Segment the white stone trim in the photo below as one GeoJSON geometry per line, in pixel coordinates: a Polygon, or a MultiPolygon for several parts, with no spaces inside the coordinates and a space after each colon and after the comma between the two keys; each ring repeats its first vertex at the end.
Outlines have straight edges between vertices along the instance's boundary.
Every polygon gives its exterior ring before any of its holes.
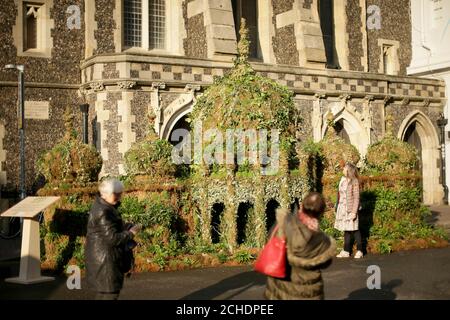
{"type": "Polygon", "coordinates": [[[115,52],[118,53],[122,52],[123,48],[124,35],[123,34],[123,0],[114,0],[115,2],[115,9],[113,10],[113,14],[114,20],[116,24],[116,28],[114,30],[114,36],[115,52]]]}
{"type": "Polygon", "coordinates": [[[400,45],[399,41],[394,40],[382,39],[378,39],[378,45],[380,49],[380,56],[379,67],[378,72],[390,75],[398,75],[400,71],[399,53],[398,53],[400,45]],[[384,55],[383,48],[386,44],[387,45],[391,47],[389,54],[392,60],[393,65],[392,68],[392,73],[387,73],[387,72],[384,68],[384,55]]]}
{"type": "MultiPolygon", "coordinates": [[[[131,114],[131,102],[134,97],[134,93],[130,91],[123,91],[122,94],[122,99],[117,102],[117,112],[119,117],[120,115],[121,120],[118,124],[118,133],[122,133],[122,141],[118,143],[118,151],[124,156],[134,142],[136,142],[136,133],[132,129],[132,124],[136,122],[136,116],[131,114]]],[[[117,166],[121,175],[126,173],[123,162],[117,166]]]]}
{"type": "Polygon", "coordinates": [[[178,121],[184,116],[192,112],[193,105],[195,104],[195,90],[192,90],[182,94],[174,101],[168,106],[165,109],[163,113],[163,124],[161,128],[160,136],[161,138],[169,140],[171,132],[178,121]]]}
{"type": "Polygon", "coordinates": [[[361,58],[361,64],[363,67],[364,72],[368,72],[369,68],[368,59],[368,43],[367,22],[367,0],[359,0],[361,11],[361,30],[360,28],[362,35],[362,45],[363,55],[361,58]]]}
{"type": "MultiPolygon", "coordinates": [[[[367,153],[367,150],[370,144],[370,122],[368,127],[362,120],[363,116],[357,112],[355,106],[345,99],[341,99],[341,101],[329,103],[329,110],[332,112],[335,123],[343,119],[343,126],[349,137],[351,144],[357,148],[363,158],[367,153]]],[[[327,123],[327,113],[324,113],[322,123],[325,124],[322,129],[322,137],[324,137],[328,128],[327,123]]]]}
{"type": "Polygon", "coordinates": [[[346,28],[347,26],[347,16],[346,12],[347,0],[342,0],[340,1],[334,1],[333,3],[334,21],[335,25],[334,26],[335,46],[338,58],[338,62],[342,70],[347,71],[349,70],[349,64],[348,60],[349,54],[349,35],[346,28]]]}
{"type": "Polygon", "coordinates": [[[273,43],[272,39],[275,34],[275,27],[272,21],[273,13],[272,0],[258,0],[258,36],[260,44],[260,49],[259,55],[261,56],[263,63],[268,63],[275,64],[276,62],[275,56],[273,48],[273,43]]]}
{"type": "Polygon", "coordinates": [[[311,0],[311,9],[303,8],[303,1],[299,0],[294,0],[293,9],[289,11],[276,15],[276,28],[281,28],[293,24],[294,26],[297,49],[299,53],[299,64],[303,67],[317,68],[324,69],[326,61],[325,50],[320,23],[320,19],[318,13],[318,5],[317,0],[311,0]]]}
{"type": "Polygon", "coordinates": [[[416,129],[421,141],[422,149],[422,160],[423,200],[425,205],[437,204],[441,204],[444,194],[443,188],[439,181],[440,173],[440,169],[437,164],[440,157],[439,140],[438,135],[430,119],[422,112],[418,110],[415,110],[406,117],[401,124],[397,136],[398,138],[403,141],[406,132],[410,125],[415,122],[417,124],[416,129]]]}
{"type": "MultiPolygon", "coordinates": [[[[104,142],[108,138],[107,131],[105,128],[105,124],[109,121],[110,116],[109,111],[104,109],[104,105],[107,100],[107,92],[102,92],[97,94],[97,98],[95,102],[95,113],[97,116],[97,122],[100,123],[100,153],[104,161],[109,159],[108,152],[108,148],[105,147],[104,142]]],[[[105,168],[103,164],[100,176],[102,178],[105,174],[105,168]]]]}
{"type": "Polygon", "coordinates": [[[30,1],[18,0],[14,0],[14,3],[17,8],[16,22],[12,31],[14,43],[17,49],[17,56],[25,56],[36,57],[51,58],[51,51],[53,47],[53,39],[51,35],[51,31],[54,27],[54,20],[50,18],[50,12],[53,7],[53,0],[36,0],[30,1]],[[23,14],[24,10],[24,3],[28,3],[37,4],[42,6],[39,11],[37,37],[37,49],[24,50],[24,41],[23,37],[24,31],[24,18],[23,14]]]}
{"type": "Polygon", "coordinates": [[[94,52],[97,48],[97,41],[95,37],[95,32],[98,26],[95,20],[95,0],[85,0],[85,58],[89,58],[89,57],[93,56],[94,52]]]}

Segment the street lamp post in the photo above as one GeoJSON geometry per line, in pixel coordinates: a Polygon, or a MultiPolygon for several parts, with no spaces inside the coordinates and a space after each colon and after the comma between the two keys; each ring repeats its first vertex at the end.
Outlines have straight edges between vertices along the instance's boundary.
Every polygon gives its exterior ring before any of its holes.
{"type": "Polygon", "coordinates": [[[441,114],[437,121],[437,124],[440,130],[441,153],[441,175],[442,183],[444,191],[444,204],[448,205],[448,188],[446,184],[446,174],[445,153],[445,126],[447,125],[448,121],[448,120],[444,118],[443,114],[441,114]]]}
{"type": "Polygon", "coordinates": [[[18,124],[20,144],[20,199],[24,199],[26,197],[25,178],[25,124],[24,95],[24,65],[17,65],[9,64],[5,66],[5,69],[15,69],[19,71],[18,78],[18,124]]]}

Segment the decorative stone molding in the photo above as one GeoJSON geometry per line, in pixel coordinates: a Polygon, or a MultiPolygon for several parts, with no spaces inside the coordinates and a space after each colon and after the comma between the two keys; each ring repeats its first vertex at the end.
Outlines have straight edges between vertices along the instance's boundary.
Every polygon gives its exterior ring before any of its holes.
{"type": "Polygon", "coordinates": [[[51,18],[51,11],[53,10],[54,2],[53,0],[40,0],[30,1],[29,4],[40,6],[37,17],[38,21],[37,45],[37,49],[26,50],[24,47],[24,39],[25,29],[24,12],[26,12],[24,5],[28,2],[21,0],[14,0],[15,7],[17,8],[16,14],[16,22],[13,28],[12,33],[14,44],[17,49],[17,55],[20,56],[51,58],[52,54],[53,42],[52,31],[55,26],[54,19],[51,18]]]}
{"type": "Polygon", "coordinates": [[[137,82],[135,81],[121,81],[117,83],[118,87],[121,89],[130,89],[134,88],[137,84],[137,82]]]}
{"type": "Polygon", "coordinates": [[[153,82],[152,85],[152,89],[155,90],[164,89],[166,88],[166,84],[163,82],[153,82]]]}
{"type": "Polygon", "coordinates": [[[323,102],[323,101],[327,96],[324,94],[317,93],[314,95],[315,99],[313,102],[312,122],[313,132],[313,138],[316,143],[322,139],[322,130],[324,122],[323,115],[324,117],[323,102]]]}
{"type": "Polygon", "coordinates": [[[315,93],[314,96],[314,98],[319,99],[326,99],[327,97],[327,95],[322,93],[315,93]]]}
{"type": "Polygon", "coordinates": [[[410,99],[406,97],[401,101],[401,106],[405,106],[409,105],[410,101],[410,99]]]}
{"type": "Polygon", "coordinates": [[[393,100],[393,97],[389,95],[386,95],[383,100],[383,103],[385,107],[390,104],[393,100]]]}
{"type": "Polygon", "coordinates": [[[372,136],[373,118],[372,101],[374,101],[375,100],[373,95],[367,95],[363,100],[363,106],[362,113],[360,117],[360,121],[361,121],[363,126],[366,131],[368,139],[368,144],[372,144],[372,136]]]}
{"type": "Polygon", "coordinates": [[[363,100],[366,102],[370,102],[375,100],[375,97],[372,95],[366,95],[363,100]]]}
{"type": "Polygon", "coordinates": [[[382,39],[378,39],[378,44],[380,52],[378,73],[385,74],[394,75],[398,75],[400,71],[399,53],[400,43],[399,41],[393,40],[382,39]],[[384,70],[385,67],[384,60],[385,55],[391,60],[389,60],[390,64],[387,66],[392,70],[384,70]]]}
{"type": "Polygon", "coordinates": [[[427,107],[426,108],[430,106],[430,99],[424,99],[422,102],[421,106],[423,107],[427,107]]]}
{"type": "Polygon", "coordinates": [[[152,84],[152,88],[150,106],[149,115],[152,111],[155,115],[155,122],[154,127],[156,134],[160,135],[161,128],[163,119],[161,104],[161,98],[158,90],[165,89],[167,85],[163,82],[153,82],[152,84]]]}
{"type": "Polygon", "coordinates": [[[188,93],[195,92],[195,91],[199,91],[201,90],[201,86],[200,85],[190,84],[186,84],[184,91],[188,93]]]}
{"type": "Polygon", "coordinates": [[[180,94],[179,97],[169,104],[164,110],[162,114],[162,122],[160,132],[160,137],[165,139],[169,139],[169,136],[173,128],[180,119],[184,116],[192,111],[192,108],[196,101],[196,95],[195,93],[201,89],[201,86],[192,84],[187,84],[185,88],[184,93],[180,94]]]}
{"type": "Polygon", "coordinates": [[[104,84],[101,82],[92,82],[90,85],[90,90],[91,88],[94,92],[103,91],[105,88],[104,84]]]}
{"type": "Polygon", "coordinates": [[[339,99],[342,101],[346,103],[348,101],[352,98],[352,96],[348,94],[343,94],[339,96],[339,99]]]}

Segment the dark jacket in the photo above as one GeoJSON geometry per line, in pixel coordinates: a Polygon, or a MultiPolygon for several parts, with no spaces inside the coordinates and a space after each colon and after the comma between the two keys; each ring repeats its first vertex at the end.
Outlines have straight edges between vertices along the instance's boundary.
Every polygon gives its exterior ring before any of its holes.
{"type": "Polygon", "coordinates": [[[123,269],[123,261],[125,246],[134,236],[130,231],[125,230],[125,226],[118,212],[116,207],[108,203],[100,197],[97,197],[89,213],[85,250],[85,256],[86,270],[88,285],[92,290],[99,292],[115,292],[120,291],[123,285],[124,276],[123,269]]]}
{"type": "Polygon", "coordinates": [[[328,236],[320,230],[316,232],[309,229],[300,221],[297,215],[288,214],[290,215],[284,215],[282,227],[287,239],[287,258],[288,266],[286,279],[277,279],[268,277],[265,295],[266,299],[275,300],[319,299],[323,299],[324,295],[323,282],[321,274],[321,270],[329,266],[336,251],[336,247],[334,239],[328,236]]]}

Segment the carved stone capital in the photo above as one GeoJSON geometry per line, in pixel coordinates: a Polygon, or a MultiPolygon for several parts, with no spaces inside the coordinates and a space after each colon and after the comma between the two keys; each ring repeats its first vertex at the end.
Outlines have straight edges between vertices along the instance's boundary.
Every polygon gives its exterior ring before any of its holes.
{"type": "Polygon", "coordinates": [[[430,100],[428,99],[424,99],[421,105],[423,106],[421,107],[429,107],[430,103],[430,100]]]}
{"type": "Polygon", "coordinates": [[[341,94],[339,97],[340,100],[342,100],[342,102],[345,102],[351,99],[352,97],[351,95],[347,94],[341,94]]]}
{"type": "Polygon", "coordinates": [[[95,92],[104,90],[105,88],[103,83],[101,82],[92,82],[90,85],[90,89],[91,89],[95,92]]]}
{"type": "Polygon", "coordinates": [[[117,83],[118,87],[121,89],[130,89],[134,88],[137,84],[137,82],[135,81],[121,81],[117,83]]]}
{"type": "Polygon", "coordinates": [[[163,82],[152,82],[152,89],[155,90],[164,89],[166,88],[166,84],[163,82]]]}
{"type": "Polygon", "coordinates": [[[325,94],[320,93],[316,93],[314,96],[315,98],[320,100],[321,99],[326,99],[327,97],[327,95],[325,94]]]}
{"type": "Polygon", "coordinates": [[[373,95],[366,95],[364,98],[364,102],[370,103],[368,102],[374,101],[374,99],[375,99],[373,95]]]}
{"type": "Polygon", "coordinates": [[[389,104],[393,99],[393,97],[389,95],[387,95],[383,100],[383,102],[385,106],[389,104]]]}
{"type": "Polygon", "coordinates": [[[410,99],[406,97],[401,101],[401,105],[404,106],[408,105],[410,103],[410,99]]]}
{"type": "Polygon", "coordinates": [[[186,84],[184,91],[188,93],[198,91],[200,91],[201,87],[200,85],[190,84],[186,84]]]}

